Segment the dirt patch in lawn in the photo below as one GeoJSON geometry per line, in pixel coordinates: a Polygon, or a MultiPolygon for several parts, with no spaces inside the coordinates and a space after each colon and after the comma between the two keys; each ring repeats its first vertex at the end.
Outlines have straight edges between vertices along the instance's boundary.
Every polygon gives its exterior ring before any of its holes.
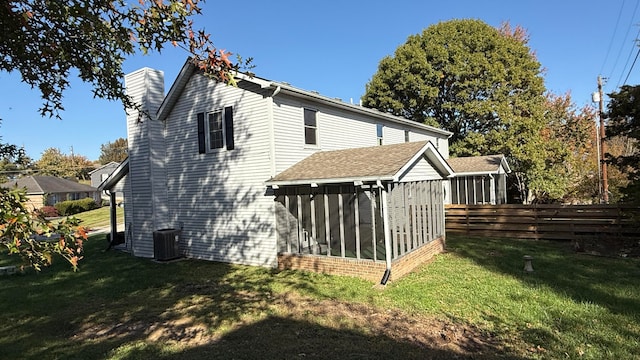
{"type": "MultiPolygon", "coordinates": [[[[207,320],[202,318],[203,310],[197,303],[170,310],[159,319],[149,320],[125,320],[115,324],[85,323],[71,338],[76,341],[107,341],[118,340],[123,342],[140,340],[157,344],[172,344],[183,349],[221,346],[225,349],[239,337],[228,334],[247,332],[241,338],[266,336],[265,342],[274,346],[291,332],[297,333],[293,335],[297,349],[313,348],[318,340],[311,336],[307,338],[299,333],[310,331],[333,334],[334,341],[325,334],[321,335],[324,342],[339,341],[343,333],[355,338],[353,346],[366,347],[367,342],[383,339],[394,344],[401,344],[411,349],[428,355],[432,352],[451,355],[463,358],[467,357],[480,358],[484,356],[503,354],[506,349],[492,334],[470,325],[418,315],[411,315],[398,310],[376,308],[371,306],[334,300],[318,300],[301,296],[296,293],[286,293],[258,300],[248,314],[235,321],[225,323],[223,330],[206,326],[207,320]],[[269,320],[269,324],[255,325],[269,320]],[[197,318],[189,314],[200,314],[197,318]],[[283,328],[274,332],[279,326],[283,328]]],[[[333,343],[326,346],[337,348],[351,345],[333,343]]],[[[239,343],[232,348],[244,348],[245,344],[239,343]]]]}

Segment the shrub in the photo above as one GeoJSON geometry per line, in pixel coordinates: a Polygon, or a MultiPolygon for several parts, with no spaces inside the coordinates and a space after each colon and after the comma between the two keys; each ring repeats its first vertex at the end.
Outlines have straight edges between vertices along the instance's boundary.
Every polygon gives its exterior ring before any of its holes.
{"type": "Polygon", "coordinates": [[[58,210],[53,206],[42,206],[38,211],[38,213],[42,216],[46,218],[51,217],[58,217],[59,215],[58,210]]]}
{"type": "Polygon", "coordinates": [[[78,200],[72,200],[60,202],[55,204],[55,208],[61,216],[67,216],[99,208],[95,201],[91,198],[85,198],[78,200]]]}

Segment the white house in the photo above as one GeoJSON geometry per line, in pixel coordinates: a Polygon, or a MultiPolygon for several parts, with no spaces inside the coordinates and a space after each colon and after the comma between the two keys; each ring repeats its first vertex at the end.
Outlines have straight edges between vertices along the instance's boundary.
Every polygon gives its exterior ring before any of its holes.
{"type": "Polygon", "coordinates": [[[288,84],[238,74],[237,87],[222,84],[205,77],[187,60],[165,97],[163,72],[145,67],[125,76],[127,92],[144,107],[150,119],[130,109],[127,116],[129,158],[101,187],[107,189],[125,175],[125,246],[136,256],[154,258],[154,233],[164,229],[179,229],[179,252],[186,257],[261,266],[304,269],[361,276],[373,280],[397,278],[444,248],[444,204],[452,169],[447,162],[449,132],[293,87],[288,84]]]}

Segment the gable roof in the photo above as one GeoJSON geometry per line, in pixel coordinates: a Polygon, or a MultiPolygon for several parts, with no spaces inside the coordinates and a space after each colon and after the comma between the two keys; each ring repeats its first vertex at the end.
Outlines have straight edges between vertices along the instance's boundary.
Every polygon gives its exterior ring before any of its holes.
{"type": "Polygon", "coordinates": [[[103,190],[112,190],[123,177],[128,174],[129,170],[129,159],[128,157],[119,164],[117,168],[113,170],[109,176],[98,186],[98,190],[102,191],[103,190]]]}
{"type": "Polygon", "coordinates": [[[510,173],[511,170],[504,155],[499,154],[496,155],[450,158],[447,161],[457,175],[489,174],[498,173],[500,170],[501,165],[506,173],[510,173]]]}
{"type": "Polygon", "coordinates": [[[330,151],[321,151],[313,154],[290,167],[266,182],[267,185],[287,185],[321,183],[340,183],[358,181],[375,181],[379,180],[396,181],[416,162],[424,156],[428,158],[433,167],[446,176],[451,176],[454,172],[435,148],[431,142],[423,141],[369,147],[330,151]]]}
{"type": "Polygon", "coordinates": [[[106,168],[118,168],[116,167],[120,164],[117,162],[112,161],[99,167],[89,172],[89,176],[90,175],[98,171],[102,170],[106,168]]]}
{"type": "Polygon", "coordinates": [[[26,188],[28,194],[64,193],[79,192],[95,192],[98,190],[91,186],[65,179],[52,176],[28,176],[13,180],[12,180],[1,185],[2,187],[9,188],[15,187],[22,188],[26,188]]]}
{"type": "MultiPolygon", "coordinates": [[[[327,97],[314,92],[300,89],[283,82],[278,82],[244,74],[239,73],[235,76],[238,83],[247,82],[260,86],[260,88],[273,90],[272,97],[279,93],[283,93],[317,103],[352,112],[405,125],[405,126],[429,131],[444,136],[449,137],[453,134],[448,131],[431,126],[426,125],[401,117],[382,112],[375,109],[368,108],[358,105],[346,103],[340,100],[327,97]]],[[[191,59],[187,59],[169,90],[158,110],[156,117],[159,120],[166,120],[192,75],[198,72],[196,66],[192,63],[191,59]]]]}

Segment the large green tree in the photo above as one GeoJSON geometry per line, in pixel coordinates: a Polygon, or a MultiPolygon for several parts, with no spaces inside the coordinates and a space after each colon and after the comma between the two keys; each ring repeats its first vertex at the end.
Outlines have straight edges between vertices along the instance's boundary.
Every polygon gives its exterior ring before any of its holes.
{"type": "Polygon", "coordinates": [[[39,175],[54,176],[64,178],[71,178],[81,180],[89,180],[89,172],[95,169],[95,165],[85,156],[75,154],[71,155],[67,155],[57,148],[47,148],[42,154],[40,159],[35,164],[38,171],[39,175]]]}
{"type": "Polygon", "coordinates": [[[110,162],[121,162],[127,158],[128,154],[128,143],[127,139],[123,138],[118,138],[113,142],[109,142],[101,145],[101,153],[98,160],[100,164],[104,165],[110,162]]]}
{"type": "Polygon", "coordinates": [[[137,107],[126,94],[123,85],[123,62],[127,56],[150,51],[161,51],[165,46],[170,45],[183,48],[206,75],[225,82],[233,82],[233,73],[242,61],[234,62],[229,59],[230,54],[214,46],[209,34],[193,28],[192,17],[200,13],[199,0],[78,0],[62,1],[40,0],[10,0],[0,3],[0,71],[20,72],[23,81],[39,91],[43,99],[41,115],[60,117],[60,112],[63,108],[63,93],[70,85],[70,75],[76,73],[84,81],[92,84],[94,96],[110,100],[121,100],[126,107],[137,107]]]}
{"type": "Polygon", "coordinates": [[[629,182],[622,190],[623,197],[622,201],[640,203],[640,150],[638,146],[640,139],[640,86],[623,85],[619,91],[609,94],[610,100],[607,107],[607,115],[609,119],[607,130],[607,137],[614,138],[614,137],[625,138],[631,148],[616,156],[609,153],[608,155],[609,161],[617,166],[627,177],[629,182]]]}
{"type": "Polygon", "coordinates": [[[538,175],[545,172],[546,154],[539,150],[546,147],[543,131],[548,123],[545,119],[545,91],[541,65],[527,44],[529,38],[521,27],[512,28],[507,24],[497,29],[479,20],[452,20],[432,25],[419,34],[410,36],[406,43],[397,48],[393,56],[387,56],[381,60],[378,70],[367,85],[363,101],[364,105],[420,122],[438,126],[453,132],[450,149],[452,156],[484,155],[502,153],[508,156],[517,181],[518,189],[524,200],[530,193],[549,191],[549,181],[537,181],[538,175]]]}

